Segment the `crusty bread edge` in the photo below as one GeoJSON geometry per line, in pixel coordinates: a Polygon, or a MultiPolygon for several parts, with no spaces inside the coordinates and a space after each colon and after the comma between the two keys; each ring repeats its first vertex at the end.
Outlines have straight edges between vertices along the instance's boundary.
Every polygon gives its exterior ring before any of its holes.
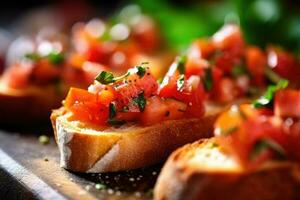
{"type": "Polygon", "coordinates": [[[267,199],[277,200],[286,199],[299,199],[300,195],[300,165],[293,163],[283,161],[281,162],[269,163],[258,169],[250,171],[245,169],[230,171],[226,170],[222,171],[218,170],[214,171],[210,169],[209,171],[201,170],[201,163],[199,163],[199,170],[186,164],[186,160],[181,158],[189,154],[197,148],[201,148],[204,143],[212,142],[213,138],[205,139],[183,146],[172,153],[165,164],[159,176],[154,189],[154,200],[186,200],[209,199],[236,200],[240,199],[247,200],[258,199],[262,200],[267,199]]]}
{"type": "Polygon", "coordinates": [[[89,156],[94,158],[98,155],[92,155],[96,153],[91,151],[101,147],[101,141],[97,142],[94,141],[103,139],[94,134],[86,134],[84,135],[73,130],[66,130],[57,118],[65,113],[64,109],[63,109],[54,110],[51,116],[51,119],[55,135],[55,138],[61,153],[61,166],[72,171],[92,173],[117,171],[133,169],[151,165],[164,160],[175,149],[187,143],[193,142],[199,139],[204,138],[211,137],[212,135],[213,124],[218,115],[218,113],[206,116],[201,119],[189,119],[165,121],[155,125],[147,127],[137,128],[137,130],[119,133],[120,138],[115,141],[104,155],[100,155],[96,160],[87,158],[89,156]],[[75,155],[71,152],[76,152],[76,155],[75,155]]]}

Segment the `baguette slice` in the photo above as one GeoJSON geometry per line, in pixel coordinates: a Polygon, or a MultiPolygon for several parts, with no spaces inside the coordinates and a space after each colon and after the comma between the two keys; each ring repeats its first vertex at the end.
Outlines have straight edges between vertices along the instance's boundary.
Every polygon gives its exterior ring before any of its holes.
{"type": "Polygon", "coordinates": [[[14,89],[9,87],[4,83],[0,79],[0,124],[20,124],[24,125],[29,124],[36,124],[48,120],[52,109],[57,108],[61,105],[61,101],[63,100],[64,96],[64,92],[59,94],[55,86],[44,87],[42,88],[36,87],[32,87],[24,89],[14,89]]]}
{"type": "Polygon", "coordinates": [[[221,148],[215,145],[213,138],[201,140],[185,146],[177,150],[169,157],[160,174],[154,190],[154,200],[201,200],[199,199],[212,200],[293,200],[299,198],[300,190],[300,166],[294,163],[280,161],[267,163],[263,166],[256,170],[250,171],[245,169],[240,165],[229,155],[223,152],[221,148]]]}
{"type": "Polygon", "coordinates": [[[53,111],[51,118],[56,140],[60,151],[61,158],[60,162],[61,166],[72,171],[92,173],[107,172],[126,170],[138,168],[153,164],[164,160],[175,149],[187,143],[195,141],[201,138],[211,137],[214,122],[220,112],[221,107],[210,110],[210,114],[200,119],[188,119],[164,121],[158,124],[144,127],[135,125],[125,125],[118,128],[109,128],[100,131],[93,127],[88,127],[84,124],[72,121],[68,121],[68,114],[63,108],[53,111]]]}

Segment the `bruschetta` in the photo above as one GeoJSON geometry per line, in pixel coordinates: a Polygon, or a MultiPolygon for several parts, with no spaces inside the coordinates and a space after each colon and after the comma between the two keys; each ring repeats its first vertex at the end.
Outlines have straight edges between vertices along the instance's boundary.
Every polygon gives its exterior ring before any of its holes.
{"type": "Polygon", "coordinates": [[[156,79],[152,75],[149,68],[142,64],[131,69],[125,74],[119,77],[114,77],[110,72],[103,72],[96,77],[95,83],[86,90],[71,88],[61,109],[53,111],[51,118],[57,143],[60,150],[62,167],[76,172],[104,172],[125,170],[137,168],[153,164],[161,161],[167,157],[175,148],[198,139],[211,136],[213,123],[221,108],[213,107],[206,115],[203,101],[204,97],[203,87],[199,77],[192,77],[188,80],[178,84],[181,90],[175,90],[172,97],[167,97],[167,92],[160,89],[165,86],[158,84],[156,79]]]}
{"type": "Polygon", "coordinates": [[[257,100],[252,105],[246,104],[232,106],[229,110],[221,114],[218,118],[215,123],[214,131],[215,137],[184,146],[173,153],[169,158],[162,170],[155,187],[154,194],[156,200],[175,200],[186,199],[190,200],[203,199],[211,200],[244,199],[274,200],[289,199],[298,199],[300,195],[299,191],[300,187],[300,181],[299,176],[300,168],[299,139],[300,127],[299,123],[300,103],[300,90],[284,89],[286,83],[282,82],[279,85],[270,87],[264,96],[257,100]]]}

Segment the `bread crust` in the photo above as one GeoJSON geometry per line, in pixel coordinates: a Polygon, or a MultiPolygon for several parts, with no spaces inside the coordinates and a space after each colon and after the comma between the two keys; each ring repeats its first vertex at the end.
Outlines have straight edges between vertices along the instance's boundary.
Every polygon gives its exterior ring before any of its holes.
{"type": "Polygon", "coordinates": [[[104,133],[98,132],[92,134],[86,133],[84,134],[74,129],[68,129],[59,118],[66,113],[63,108],[53,111],[51,118],[56,140],[60,150],[61,156],[61,166],[72,171],[81,172],[109,172],[133,169],[142,167],[162,161],[175,149],[187,143],[195,141],[201,138],[212,137],[213,124],[219,113],[210,114],[200,119],[188,119],[164,121],[155,125],[144,127],[135,126],[128,128],[121,127],[118,129],[104,133]]]}
{"type": "Polygon", "coordinates": [[[270,163],[254,171],[244,169],[236,163],[230,170],[226,169],[222,166],[224,162],[220,162],[218,168],[206,169],[200,161],[196,166],[189,161],[198,153],[200,148],[206,148],[207,144],[213,142],[213,139],[205,139],[185,146],[175,151],[168,159],[160,174],[154,190],[154,200],[196,200],[200,199],[211,200],[285,200],[299,199],[300,195],[300,187],[299,180],[300,169],[298,164],[285,162],[270,163]]]}
{"type": "Polygon", "coordinates": [[[63,100],[64,96],[63,94],[58,94],[54,87],[50,87],[38,88],[37,87],[23,90],[19,89],[15,89],[9,88],[0,82],[0,124],[20,124],[24,125],[31,124],[37,124],[40,122],[44,122],[48,120],[52,109],[57,108],[61,105],[61,101],[63,100]]]}

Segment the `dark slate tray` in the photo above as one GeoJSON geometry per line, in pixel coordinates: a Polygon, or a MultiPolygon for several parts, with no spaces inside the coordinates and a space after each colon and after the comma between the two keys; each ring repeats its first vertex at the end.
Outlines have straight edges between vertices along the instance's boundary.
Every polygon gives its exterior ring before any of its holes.
{"type": "Polygon", "coordinates": [[[152,199],[152,193],[154,184],[161,167],[161,165],[135,170],[116,173],[92,174],[87,174],[73,173],[59,167],[59,152],[54,141],[53,137],[51,137],[51,130],[46,129],[37,131],[30,131],[22,133],[7,131],[0,131],[0,199],[49,199],[54,200],[75,199],[83,199],[87,200],[100,199],[118,200],[137,199],[143,200],[152,199]],[[44,134],[50,134],[50,143],[46,145],[41,144],[38,140],[38,136],[44,134]],[[95,185],[98,183],[104,184],[107,189],[96,189],[95,185]]]}

